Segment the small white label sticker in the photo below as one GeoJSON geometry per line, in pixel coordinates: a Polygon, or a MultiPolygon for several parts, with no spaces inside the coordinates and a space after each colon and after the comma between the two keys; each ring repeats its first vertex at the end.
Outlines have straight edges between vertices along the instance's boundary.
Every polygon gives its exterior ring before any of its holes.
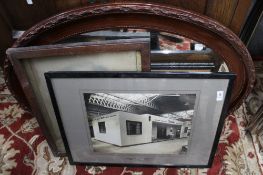
{"type": "Polygon", "coordinates": [[[217,91],[217,96],[216,101],[222,101],[223,100],[224,92],[225,91],[217,91]]]}
{"type": "Polygon", "coordinates": [[[33,1],[31,0],[26,0],[27,2],[27,4],[32,5],[33,3],[33,1]]]}

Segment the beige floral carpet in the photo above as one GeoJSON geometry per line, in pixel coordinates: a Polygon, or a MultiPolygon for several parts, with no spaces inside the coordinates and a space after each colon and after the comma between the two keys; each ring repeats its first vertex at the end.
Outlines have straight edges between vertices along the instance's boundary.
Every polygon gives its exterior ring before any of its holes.
{"type": "Polygon", "coordinates": [[[41,131],[35,118],[29,113],[22,109],[10,93],[0,75],[0,174],[3,175],[9,174],[16,175],[29,175],[33,174],[42,175],[73,175],[77,174],[82,175],[93,175],[97,174],[106,175],[206,175],[204,174],[213,175],[259,175],[263,174],[262,168],[263,164],[259,156],[257,144],[252,141],[250,135],[246,133],[244,128],[246,124],[247,113],[246,109],[243,105],[234,115],[230,115],[226,118],[224,127],[217,150],[212,167],[208,169],[190,169],[186,168],[182,169],[170,168],[148,168],[138,167],[134,168],[101,166],[97,167],[93,166],[71,166],[66,158],[62,157],[54,157],[41,131]]]}

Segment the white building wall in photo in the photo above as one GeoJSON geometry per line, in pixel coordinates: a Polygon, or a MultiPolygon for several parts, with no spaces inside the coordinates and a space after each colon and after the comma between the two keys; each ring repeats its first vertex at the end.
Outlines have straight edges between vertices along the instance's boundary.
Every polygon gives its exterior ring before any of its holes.
{"type": "Polygon", "coordinates": [[[121,136],[122,146],[134,145],[137,144],[148,143],[152,142],[152,121],[153,120],[149,121],[149,117],[141,115],[134,114],[130,113],[124,112],[119,111],[120,119],[121,132],[121,136]],[[140,135],[127,135],[126,121],[128,120],[131,121],[141,122],[142,124],[142,134],[140,135]]]}
{"type": "Polygon", "coordinates": [[[176,132],[179,126],[181,128],[180,133],[180,138],[187,137],[188,132],[184,132],[185,127],[191,128],[191,122],[183,122],[176,120],[172,120],[168,118],[147,114],[139,115],[121,111],[118,111],[113,113],[102,116],[96,119],[92,122],[94,133],[94,139],[101,141],[120,146],[126,146],[147,143],[149,143],[156,139],[157,139],[157,123],[166,125],[166,135],[171,138],[175,138],[176,132]],[[126,121],[141,122],[142,128],[142,133],[139,135],[128,135],[127,132],[126,121]],[[98,122],[105,122],[106,133],[100,133],[99,130],[98,122]]]}
{"type": "Polygon", "coordinates": [[[119,116],[118,112],[116,112],[102,116],[98,119],[92,121],[93,128],[94,132],[94,138],[97,140],[109,143],[120,146],[122,146],[121,139],[119,116]],[[105,122],[106,132],[107,133],[100,133],[99,130],[98,122],[105,122]]]}

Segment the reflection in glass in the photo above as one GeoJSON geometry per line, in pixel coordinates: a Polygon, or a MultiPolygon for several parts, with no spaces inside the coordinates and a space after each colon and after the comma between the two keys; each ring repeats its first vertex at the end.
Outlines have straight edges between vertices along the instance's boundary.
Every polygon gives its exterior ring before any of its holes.
{"type": "Polygon", "coordinates": [[[94,42],[108,40],[137,39],[135,38],[146,38],[150,39],[151,57],[151,71],[188,72],[228,72],[227,66],[217,54],[207,46],[192,39],[186,37],[164,32],[160,31],[155,31],[143,29],[119,29],[115,28],[117,29],[97,31],[82,34],[60,41],[60,43],[75,42],[94,42]]]}

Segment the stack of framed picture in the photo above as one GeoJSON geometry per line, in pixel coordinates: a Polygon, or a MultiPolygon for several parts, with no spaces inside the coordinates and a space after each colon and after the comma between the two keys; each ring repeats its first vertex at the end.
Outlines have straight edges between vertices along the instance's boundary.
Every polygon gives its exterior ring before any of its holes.
{"type": "Polygon", "coordinates": [[[235,75],[231,73],[191,72],[169,72],[157,71],[151,72],[150,58],[156,56],[150,52],[150,38],[137,38],[135,39],[120,39],[104,41],[58,44],[52,45],[9,49],[7,53],[13,65],[20,82],[24,86],[24,90],[30,104],[33,114],[38,117],[39,123],[46,135],[50,146],[57,153],[67,153],[71,164],[95,164],[161,166],[188,167],[207,167],[211,165],[227,111],[235,75]]]}
{"type": "Polygon", "coordinates": [[[235,34],[219,23],[202,15],[170,6],[158,4],[124,2],[126,3],[108,3],[80,8],[61,13],[38,24],[25,32],[7,52],[8,59],[5,68],[8,85],[13,91],[19,101],[27,107],[37,119],[53,153],[58,156],[67,155],[72,164],[101,164],[139,166],[207,167],[211,166],[213,158],[226,115],[239,107],[252,88],[255,79],[253,63],[246,48],[235,34]],[[179,47],[191,49],[186,51],[175,50],[179,47]],[[188,37],[187,42],[182,42],[184,37],[188,37]]]}

